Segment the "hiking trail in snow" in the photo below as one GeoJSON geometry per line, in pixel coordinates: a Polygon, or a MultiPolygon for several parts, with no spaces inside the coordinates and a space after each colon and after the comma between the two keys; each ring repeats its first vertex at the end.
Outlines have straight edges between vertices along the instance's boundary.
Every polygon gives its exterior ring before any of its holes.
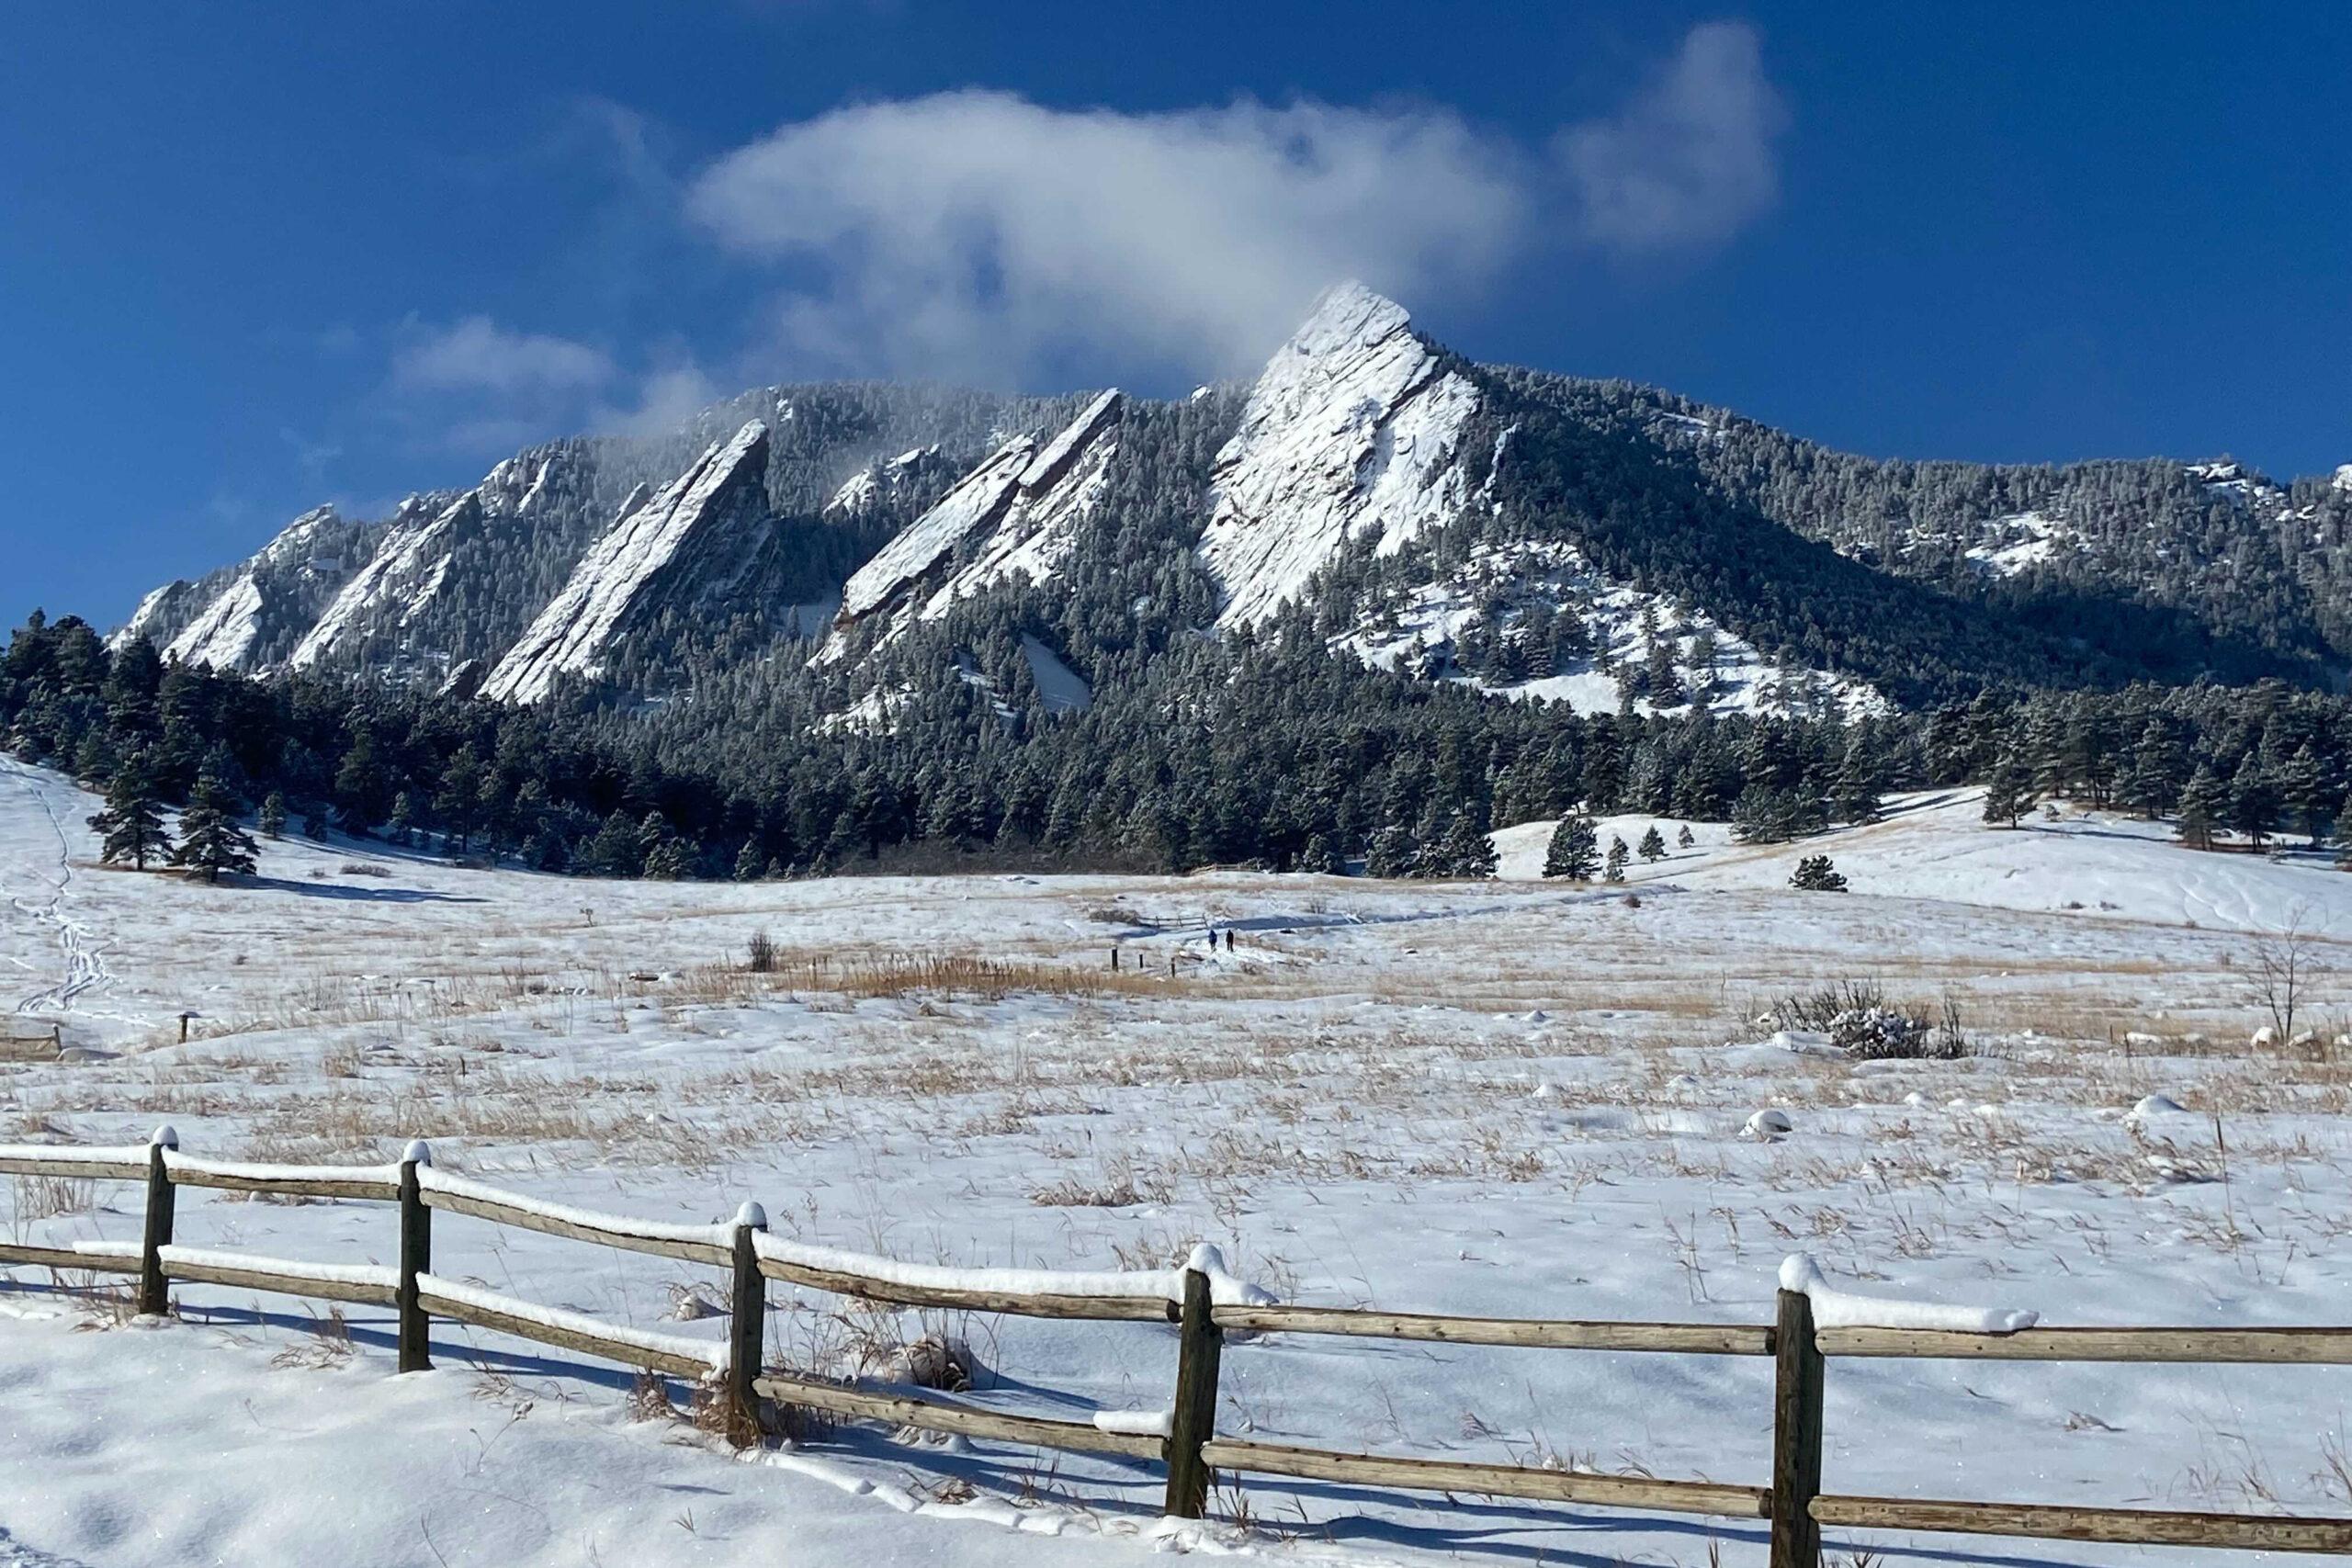
{"type": "Polygon", "coordinates": [[[49,879],[46,869],[30,873],[44,884],[41,889],[26,895],[0,884],[11,908],[27,919],[54,928],[64,960],[63,976],[57,983],[20,998],[12,1009],[18,1014],[75,1010],[78,1000],[88,990],[110,984],[114,976],[104,961],[105,943],[94,942],[87,929],[63,913],[63,905],[74,878],[67,833],[39,775],[11,759],[5,762],[9,776],[40,807],[56,841],[54,881],[49,879]]]}

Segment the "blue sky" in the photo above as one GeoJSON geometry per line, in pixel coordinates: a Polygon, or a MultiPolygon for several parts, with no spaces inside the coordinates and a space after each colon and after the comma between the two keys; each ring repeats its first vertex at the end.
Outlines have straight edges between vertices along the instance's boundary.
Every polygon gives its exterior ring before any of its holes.
{"type": "Polygon", "coordinates": [[[846,0],[267,6],[16,6],[0,29],[0,604],[11,624],[36,604],[113,624],[146,586],[242,557],[302,508],[329,498],[367,513],[413,490],[469,481],[526,441],[585,429],[632,429],[745,385],[829,375],[922,375],[1052,389],[1109,382],[1168,392],[1261,360],[1318,283],[1351,272],[1401,298],[1426,330],[1471,355],[1663,384],[1852,450],[2007,460],[2229,453],[2284,476],[2352,460],[2352,7],[1583,5],[1250,5],[944,6],[846,0]]]}

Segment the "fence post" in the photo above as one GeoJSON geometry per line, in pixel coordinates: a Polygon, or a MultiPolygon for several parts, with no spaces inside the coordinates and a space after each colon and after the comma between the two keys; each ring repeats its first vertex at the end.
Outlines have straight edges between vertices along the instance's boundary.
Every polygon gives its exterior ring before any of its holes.
{"type": "Polygon", "coordinates": [[[1210,1281],[1206,1273],[1195,1267],[1185,1269],[1177,1381],[1167,1449],[1168,1475],[1163,1512],[1170,1517],[1196,1519],[1204,1517],[1210,1483],[1210,1471],[1201,1449],[1213,1437],[1223,1333],[1213,1320],[1210,1281]]]}
{"type": "Polygon", "coordinates": [[[763,1358],[766,1300],[763,1277],[760,1274],[753,1235],[768,1229],[768,1222],[761,1204],[746,1201],[738,1212],[732,1241],[733,1269],[726,1395],[730,1407],[730,1437],[746,1448],[758,1442],[763,1433],[759,1396],[754,1386],[763,1358]]]}
{"type": "Polygon", "coordinates": [[[177,1134],[170,1125],[157,1126],[150,1138],[146,1206],[137,1309],[141,1315],[163,1315],[169,1310],[167,1284],[160,1254],[163,1248],[172,1244],[175,1217],[175,1190],[165,1162],[165,1152],[177,1149],[177,1134]]]}
{"type": "Polygon", "coordinates": [[[1809,1509],[1821,1486],[1825,1363],[1816,1345],[1810,1297],[1801,1291],[1779,1291],[1775,1347],[1776,1366],[1770,1568],[1819,1568],[1820,1530],[1809,1509]]]}
{"type": "Polygon", "coordinates": [[[399,1279],[395,1295],[398,1313],[398,1372],[431,1371],[429,1349],[429,1316],[421,1306],[418,1276],[431,1271],[431,1209],[424,1202],[418,1169],[432,1165],[429,1145],[421,1140],[409,1143],[399,1165],[399,1279]]]}

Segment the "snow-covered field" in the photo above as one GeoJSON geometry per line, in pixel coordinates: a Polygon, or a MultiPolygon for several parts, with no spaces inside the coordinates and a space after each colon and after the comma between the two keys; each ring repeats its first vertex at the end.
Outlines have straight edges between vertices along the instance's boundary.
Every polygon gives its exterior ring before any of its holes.
{"type": "MultiPolygon", "coordinates": [[[[1281,876],[862,879],[752,885],[589,883],[458,869],[369,845],[267,844],[259,886],[211,888],[96,866],[86,796],[55,775],[0,761],[0,1004],[62,1021],[67,1058],[1,1047],[0,1142],[136,1142],[167,1120],[192,1155],[380,1162],[424,1135],[443,1168],[548,1199],[664,1221],[712,1222],[757,1198],[780,1235],[925,1263],[1161,1268],[1203,1240],[1287,1300],[1433,1312],[1762,1323],[1785,1256],[1810,1251],[1843,1291],[2038,1312],[2053,1324],[2290,1324],[2352,1321],[2352,1051],[2324,1044],[2352,1016],[2352,878],[2308,863],[2184,852],[2144,826],[2099,816],[1986,830],[1971,798],[1917,797],[1884,823],[1820,840],[1855,891],[1801,896],[1783,886],[1800,849],[1733,847],[1718,824],[1623,888],[1570,889],[1536,881],[1548,824],[1503,830],[1504,881],[1445,886],[1281,876]],[[1959,1062],[1853,1064],[1757,1021],[1786,991],[1851,977],[1962,1016],[1979,1050],[1959,1062]],[[2309,932],[2311,1046],[2253,1050],[2256,946],[2292,921],[2309,932]],[[744,942],[764,929],[783,953],[776,975],[743,973],[744,942]],[[933,960],[959,984],[913,987],[906,964],[933,960]],[[1761,1141],[1745,1129],[1771,1108],[1792,1131],[1761,1141]]],[[[20,1269],[0,1290],[0,1564],[314,1563],[1127,1562],[1152,1550],[1235,1551],[1308,1562],[1762,1563],[1760,1526],[1253,1479],[1219,1490],[1213,1529],[1165,1529],[1157,1467],[983,1445],[907,1445],[872,1428],[743,1462],[682,1421],[633,1419],[628,1375],[444,1322],[433,1374],[394,1378],[386,1314],[182,1285],[178,1322],[141,1325],[20,1269]]],[[[2352,1370],[1833,1361],[1826,1483],[1836,1491],[2256,1511],[2352,1512],[2352,1370]]],[[[1277,1441],[1759,1483],[1769,1478],[1769,1363],[1272,1337],[1227,1345],[1219,1428],[1277,1441]]],[[[873,1372],[926,1332],[968,1342],[986,1404],[1068,1417],[1168,1404],[1175,1343],[1166,1328],[888,1313],[772,1286],[771,1359],[873,1372]]],[[[723,1282],[707,1270],[442,1216],[435,1272],[613,1321],[718,1340],[723,1282]]],[[[351,1265],[394,1260],[393,1213],[380,1204],[251,1202],[193,1189],[180,1194],[180,1241],[351,1265]]],[[[11,1239],[135,1241],[138,1190],[13,1179],[5,1194],[11,1239]]],[[[1874,1551],[1880,1562],[2235,1562],[2232,1554],[1832,1533],[1831,1555],[1874,1551]]]]}

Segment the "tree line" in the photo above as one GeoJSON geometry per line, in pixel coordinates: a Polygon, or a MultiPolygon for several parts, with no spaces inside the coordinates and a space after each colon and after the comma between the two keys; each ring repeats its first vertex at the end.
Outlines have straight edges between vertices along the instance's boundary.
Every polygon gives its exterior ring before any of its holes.
{"type": "Polygon", "coordinates": [[[584,875],[726,877],[984,864],[1170,871],[1223,863],[1431,877],[1491,874],[1491,829],[1581,813],[1730,821],[1742,840],[1777,842],[1877,816],[1891,792],[1984,783],[1989,819],[2016,824],[2041,800],[2068,799],[2171,820],[2195,848],[2331,840],[2346,810],[2352,702],[2275,682],[2043,694],[1989,690],[1924,712],[1846,716],[1576,714],[1563,705],[1501,701],[1336,659],[1305,624],[1216,641],[1191,638],[1122,667],[1106,656],[1086,713],[1047,713],[1017,645],[975,636],[970,655],[865,723],[826,723],[797,673],[739,669],[714,676],[695,701],[629,712],[583,702],[516,709],[423,691],[298,675],[266,680],[166,663],[141,639],[110,652],[85,622],[36,616],[14,633],[0,664],[0,737],[12,753],[107,789],[115,815],[142,800],[323,838],[330,829],[490,862],[584,875]]]}

